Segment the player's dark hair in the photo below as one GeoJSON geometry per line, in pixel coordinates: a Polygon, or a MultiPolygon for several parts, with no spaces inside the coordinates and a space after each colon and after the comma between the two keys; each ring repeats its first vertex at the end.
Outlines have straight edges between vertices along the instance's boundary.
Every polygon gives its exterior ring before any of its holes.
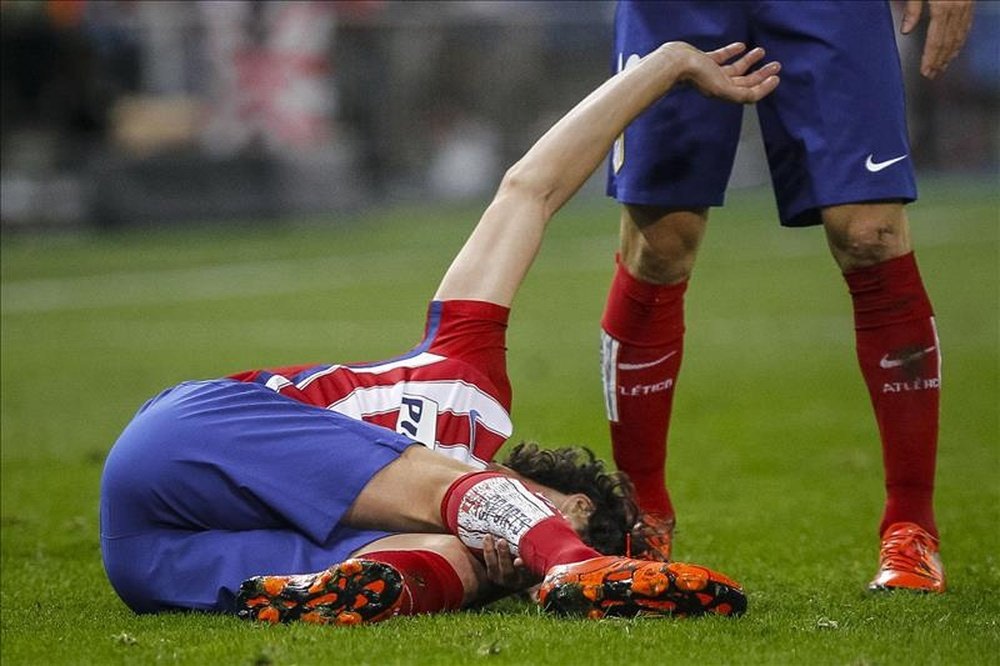
{"type": "Polygon", "coordinates": [[[585,447],[570,447],[554,449],[542,449],[534,442],[521,442],[510,452],[503,464],[526,478],[566,494],[583,493],[590,499],[594,507],[585,532],[581,537],[583,541],[603,554],[616,555],[625,554],[627,545],[626,535],[630,533],[639,516],[633,484],[623,472],[606,471],[604,463],[585,447]]]}

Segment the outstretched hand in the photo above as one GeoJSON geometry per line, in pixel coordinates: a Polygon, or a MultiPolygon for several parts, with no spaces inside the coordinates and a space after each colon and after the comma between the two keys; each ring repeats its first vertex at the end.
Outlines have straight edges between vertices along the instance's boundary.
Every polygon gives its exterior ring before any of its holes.
{"type": "Polygon", "coordinates": [[[687,60],[683,79],[700,91],[703,95],[741,104],[755,103],[775,90],[779,83],[780,62],[771,62],[751,71],[765,56],[764,50],[758,47],[747,52],[744,44],[737,42],[710,52],[703,52],[687,44],[675,42],[667,45],[672,48],[682,49],[687,60]]]}

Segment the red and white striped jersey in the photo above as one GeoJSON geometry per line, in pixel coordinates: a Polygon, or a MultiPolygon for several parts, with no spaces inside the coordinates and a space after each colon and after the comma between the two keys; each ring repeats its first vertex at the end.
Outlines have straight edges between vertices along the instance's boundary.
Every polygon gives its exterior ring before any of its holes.
{"type": "Polygon", "coordinates": [[[451,300],[431,302],[422,342],[402,356],[374,363],[305,365],[249,371],[230,376],[236,380],[258,382],[285,396],[382,426],[410,437],[437,452],[478,467],[484,467],[513,431],[510,417],[511,389],[507,375],[505,336],[510,309],[483,301],[451,300]]]}

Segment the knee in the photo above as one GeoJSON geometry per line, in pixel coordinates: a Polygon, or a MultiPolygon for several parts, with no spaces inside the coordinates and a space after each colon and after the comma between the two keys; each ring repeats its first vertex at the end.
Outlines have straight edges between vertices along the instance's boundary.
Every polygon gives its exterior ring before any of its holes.
{"type": "Polygon", "coordinates": [[[822,211],[822,217],[831,251],[842,271],[847,272],[874,265],[905,254],[911,251],[909,228],[902,205],[897,203],[871,203],[846,205],[827,208],[822,211]]]}
{"type": "Polygon", "coordinates": [[[676,284],[690,278],[707,222],[707,210],[681,210],[629,205],[623,208],[621,223],[621,260],[630,274],[643,281],[658,284],[676,284]]]}
{"type": "Polygon", "coordinates": [[[645,282],[664,285],[671,284],[677,284],[688,279],[693,271],[694,263],[694,256],[686,256],[668,255],[648,243],[640,243],[633,247],[623,246],[621,256],[621,260],[631,275],[645,282]]]}

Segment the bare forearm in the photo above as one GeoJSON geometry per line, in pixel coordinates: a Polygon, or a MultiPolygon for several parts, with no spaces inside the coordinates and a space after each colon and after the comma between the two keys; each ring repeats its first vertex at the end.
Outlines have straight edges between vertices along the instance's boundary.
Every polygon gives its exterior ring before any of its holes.
{"type": "Polygon", "coordinates": [[[664,45],[641,60],[638,65],[616,75],[597,88],[551,128],[506,174],[496,196],[444,278],[434,298],[471,298],[509,305],[539,249],[547,222],[581,186],[604,158],[615,139],[632,119],[672,87],[683,71],[685,53],[670,45],[664,45]]]}
{"type": "Polygon", "coordinates": [[[637,65],[609,79],[564,116],[505,175],[498,192],[446,274],[434,298],[443,299],[477,299],[508,306],[537,254],[547,223],[600,164],[615,139],[633,119],[680,80],[690,81],[702,94],[738,103],[754,103],[777,87],[779,64],[771,63],[749,73],[749,69],[764,57],[763,49],[754,49],[730,64],[722,64],[742,54],[746,48],[738,42],[706,54],[682,43],[667,43],[639,61],[637,65]]]}
{"type": "Polygon", "coordinates": [[[612,77],[580,102],[543,136],[533,146],[508,172],[507,180],[527,184],[544,196],[546,215],[551,216],[573,195],[605,158],[614,140],[635,117],[672,87],[683,74],[688,53],[686,47],[674,44],[665,44],[639,61],[637,65],[612,77]]]}

